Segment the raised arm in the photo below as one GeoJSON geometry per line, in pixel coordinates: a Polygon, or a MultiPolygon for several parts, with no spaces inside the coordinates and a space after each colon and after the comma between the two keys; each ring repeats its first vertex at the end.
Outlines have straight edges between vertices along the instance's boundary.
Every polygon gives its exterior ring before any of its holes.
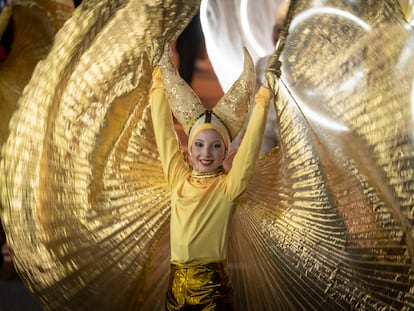
{"type": "Polygon", "coordinates": [[[269,88],[261,87],[255,97],[255,105],[253,110],[245,133],[243,137],[239,148],[235,157],[234,158],[232,166],[227,176],[228,193],[235,198],[241,195],[247,187],[250,180],[254,173],[255,167],[260,150],[263,135],[266,124],[267,114],[270,101],[273,95],[272,91],[269,88]]]}
{"type": "Polygon", "coordinates": [[[161,163],[169,185],[171,185],[171,179],[177,175],[177,171],[184,163],[183,155],[181,151],[177,134],[174,129],[174,125],[172,115],[164,90],[161,75],[161,66],[156,66],[153,72],[153,81],[149,100],[151,107],[151,113],[155,136],[161,163]]]}

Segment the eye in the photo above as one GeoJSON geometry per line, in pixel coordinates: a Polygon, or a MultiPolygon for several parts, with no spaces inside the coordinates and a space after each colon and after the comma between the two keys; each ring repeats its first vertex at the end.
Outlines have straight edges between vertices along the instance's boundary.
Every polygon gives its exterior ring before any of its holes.
{"type": "Polygon", "coordinates": [[[215,143],[214,146],[215,149],[217,149],[221,148],[222,144],[221,146],[221,143],[215,143]]]}
{"type": "Polygon", "coordinates": [[[194,142],[194,145],[199,148],[203,147],[203,143],[199,141],[195,141],[197,142],[194,142]]]}

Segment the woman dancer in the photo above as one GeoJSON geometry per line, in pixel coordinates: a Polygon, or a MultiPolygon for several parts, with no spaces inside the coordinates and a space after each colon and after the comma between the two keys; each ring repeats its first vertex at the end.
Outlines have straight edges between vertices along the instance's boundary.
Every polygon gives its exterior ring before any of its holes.
{"type": "Polygon", "coordinates": [[[179,77],[170,62],[167,70],[161,70],[162,66],[156,66],[153,75],[153,84],[150,97],[153,123],[162,166],[171,192],[171,271],[166,303],[167,310],[183,310],[197,306],[197,310],[231,310],[231,290],[226,265],[228,230],[231,218],[239,198],[245,190],[254,172],[256,160],[259,152],[269,104],[272,94],[269,88],[262,86],[255,98],[256,104],[249,125],[238,152],[233,161],[232,169],[226,173],[223,167],[223,163],[229,150],[231,140],[235,137],[246,115],[248,102],[254,85],[253,65],[249,55],[246,51],[244,71],[228,95],[223,97],[212,111],[206,111],[196,97],[179,77]],[[180,121],[189,137],[188,144],[189,166],[182,152],[173,125],[171,109],[176,118],[180,121]],[[229,99],[237,92],[236,99],[229,99]],[[166,85],[164,89],[163,78],[166,85]]]}

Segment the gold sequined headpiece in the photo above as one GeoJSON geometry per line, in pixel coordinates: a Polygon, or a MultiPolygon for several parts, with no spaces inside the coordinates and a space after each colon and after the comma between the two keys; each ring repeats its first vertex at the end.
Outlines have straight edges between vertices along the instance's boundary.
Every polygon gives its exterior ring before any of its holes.
{"type": "Polygon", "coordinates": [[[246,48],[244,48],[244,65],[243,70],[239,77],[228,91],[223,96],[212,110],[207,111],[199,98],[191,88],[180,76],[173,64],[169,61],[162,65],[162,75],[166,93],[172,111],[175,117],[181,124],[184,130],[187,135],[194,131],[193,127],[212,122],[212,120],[217,124],[222,123],[223,127],[227,133],[219,133],[227,145],[228,143],[224,136],[228,136],[232,141],[240,130],[247,115],[251,96],[255,85],[255,71],[252,59],[246,48]],[[205,122],[199,120],[204,118],[205,122]]]}

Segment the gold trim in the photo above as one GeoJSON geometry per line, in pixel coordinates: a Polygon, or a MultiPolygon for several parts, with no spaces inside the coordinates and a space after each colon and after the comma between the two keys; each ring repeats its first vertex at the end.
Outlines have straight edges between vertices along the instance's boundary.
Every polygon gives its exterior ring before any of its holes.
{"type": "Polygon", "coordinates": [[[205,178],[211,178],[216,177],[225,173],[225,171],[223,167],[222,166],[218,168],[211,172],[200,172],[194,169],[192,171],[191,176],[194,178],[202,179],[205,178]]]}

